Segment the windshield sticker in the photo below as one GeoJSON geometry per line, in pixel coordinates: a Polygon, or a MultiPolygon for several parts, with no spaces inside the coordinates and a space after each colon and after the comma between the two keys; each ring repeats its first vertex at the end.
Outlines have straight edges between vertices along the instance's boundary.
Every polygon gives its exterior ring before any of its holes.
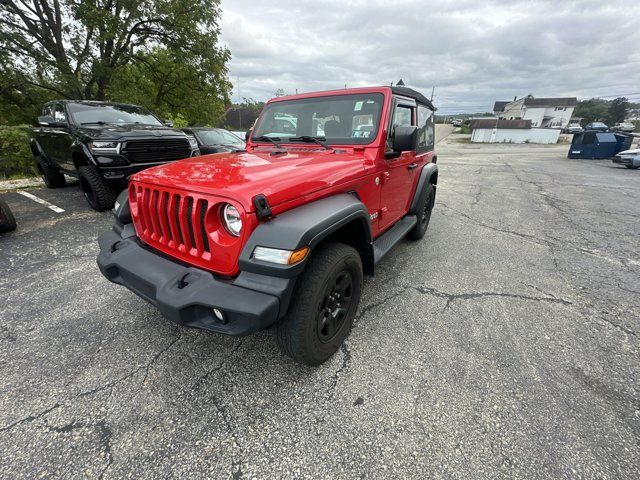
{"type": "Polygon", "coordinates": [[[370,131],[360,130],[353,130],[352,133],[352,138],[367,138],[369,137],[371,132],[370,131]]]}
{"type": "Polygon", "coordinates": [[[359,101],[355,103],[354,111],[359,111],[361,110],[363,105],[363,101],[359,101]]]}

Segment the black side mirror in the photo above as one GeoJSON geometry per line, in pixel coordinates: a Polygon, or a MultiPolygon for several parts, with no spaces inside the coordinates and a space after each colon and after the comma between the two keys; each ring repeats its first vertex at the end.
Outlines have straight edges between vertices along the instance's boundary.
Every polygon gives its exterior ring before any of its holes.
{"type": "Polygon", "coordinates": [[[38,119],[38,124],[41,126],[45,126],[56,127],[60,125],[58,122],[56,122],[54,118],[50,116],[39,116],[38,119]]]}
{"type": "Polygon", "coordinates": [[[165,126],[170,127],[168,128],[173,128],[174,125],[172,121],[170,120],[164,120],[163,122],[165,126]]]}
{"type": "Polygon", "coordinates": [[[245,132],[245,143],[249,141],[250,135],[251,130],[247,130],[249,131],[245,132]]]}
{"type": "Polygon", "coordinates": [[[401,152],[408,151],[415,151],[417,147],[418,133],[418,128],[415,126],[396,126],[393,135],[393,151],[385,153],[385,158],[390,159],[396,158],[400,156],[401,152]]]}

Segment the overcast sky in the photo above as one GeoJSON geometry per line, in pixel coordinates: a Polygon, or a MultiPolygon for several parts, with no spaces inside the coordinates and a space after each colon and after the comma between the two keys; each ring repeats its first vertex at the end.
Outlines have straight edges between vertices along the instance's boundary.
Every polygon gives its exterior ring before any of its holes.
{"type": "Polygon", "coordinates": [[[263,100],[271,98],[279,87],[290,93],[358,86],[387,84],[402,78],[406,84],[429,95],[435,85],[434,102],[442,113],[489,111],[495,100],[505,100],[531,93],[535,96],[613,97],[624,93],[632,100],[640,101],[640,0],[521,1],[435,0],[374,1],[302,0],[257,1],[253,0],[223,0],[222,41],[231,51],[230,76],[234,86],[234,102],[239,97],[235,85],[240,76],[240,96],[263,100]]]}

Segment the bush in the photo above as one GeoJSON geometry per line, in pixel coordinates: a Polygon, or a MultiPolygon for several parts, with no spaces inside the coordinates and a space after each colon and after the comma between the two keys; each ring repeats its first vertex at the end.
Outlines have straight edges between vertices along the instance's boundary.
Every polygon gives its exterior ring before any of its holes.
{"type": "Polygon", "coordinates": [[[29,144],[29,127],[25,125],[13,126],[6,126],[0,125],[0,179],[25,176],[33,176],[37,175],[37,168],[29,144]]]}

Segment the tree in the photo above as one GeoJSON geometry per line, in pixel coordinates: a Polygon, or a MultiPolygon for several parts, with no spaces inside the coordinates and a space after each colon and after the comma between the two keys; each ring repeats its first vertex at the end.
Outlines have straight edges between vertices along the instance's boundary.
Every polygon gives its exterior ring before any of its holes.
{"type": "Polygon", "coordinates": [[[599,121],[611,125],[624,121],[630,104],[627,99],[621,97],[610,101],[597,98],[587,100],[579,101],[577,106],[574,112],[574,116],[583,118],[583,126],[590,122],[599,121]]]}
{"type": "Polygon", "coordinates": [[[234,105],[229,108],[226,113],[224,123],[225,127],[234,130],[247,130],[252,127],[252,126],[264,107],[264,102],[259,102],[250,98],[243,98],[243,103],[238,105],[234,105]]]}
{"type": "MultiPolygon", "coordinates": [[[[175,62],[174,77],[187,75],[176,73],[181,66],[199,77],[198,81],[218,90],[218,97],[228,99],[229,84],[226,79],[226,63],[229,58],[228,50],[217,46],[219,31],[218,22],[220,15],[219,0],[0,0],[0,51],[4,56],[0,69],[0,79],[4,82],[11,77],[14,91],[31,87],[48,91],[58,97],[80,99],[108,99],[113,92],[112,83],[118,75],[135,75],[127,67],[146,62],[153,66],[153,51],[164,48],[175,62]]],[[[0,89],[6,89],[4,83],[0,89]]]]}
{"type": "Polygon", "coordinates": [[[285,96],[285,93],[284,89],[280,88],[278,88],[275,92],[275,97],[280,97],[285,96]]]}
{"type": "Polygon", "coordinates": [[[150,52],[139,55],[137,61],[121,68],[115,72],[113,79],[107,91],[107,97],[112,100],[140,104],[145,106],[164,118],[172,119],[175,123],[179,115],[191,124],[210,125],[217,125],[225,114],[225,104],[229,102],[227,92],[232,88],[224,76],[211,73],[216,71],[215,65],[211,65],[211,70],[180,61],[180,52],[158,47],[150,52]]]}
{"type": "Polygon", "coordinates": [[[609,107],[609,125],[613,125],[624,121],[626,117],[629,106],[628,98],[620,97],[611,101],[609,107]]]}

